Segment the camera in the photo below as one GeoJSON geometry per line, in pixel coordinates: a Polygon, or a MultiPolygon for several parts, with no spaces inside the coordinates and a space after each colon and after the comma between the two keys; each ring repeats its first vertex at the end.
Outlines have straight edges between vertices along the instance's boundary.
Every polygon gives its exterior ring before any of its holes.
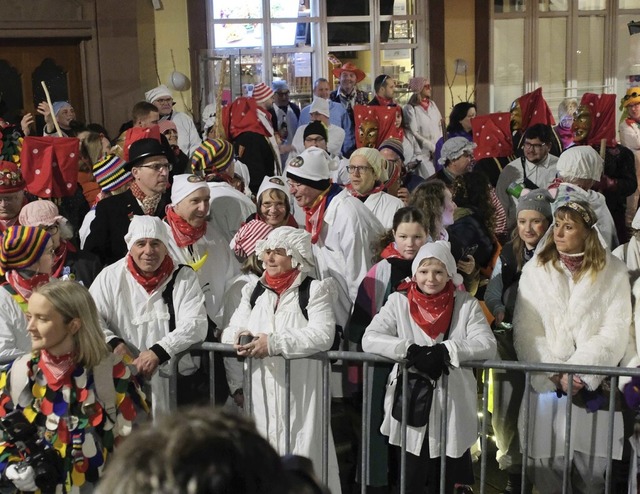
{"type": "Polygon", "coordinates": [[[33,468],[35,476],[35,483],[44,494],[56,492],[56,485],[64,482],[64,469],[63,460],[57,451],[46,443],[43,439],[39,438],[37,426],[29,422],[20,410],[15,410],[0,419],[0,427],[4,432],[6,441],[14,444],[21,452],[25,459],[22,463],[33,468]]]}

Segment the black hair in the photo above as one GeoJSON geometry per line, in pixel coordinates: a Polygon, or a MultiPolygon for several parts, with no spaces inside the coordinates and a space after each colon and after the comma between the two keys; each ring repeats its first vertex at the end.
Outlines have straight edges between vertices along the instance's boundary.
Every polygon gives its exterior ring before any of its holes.
{"type": "Polygon", "coordinates": [[[449,118],[449,123],[446,129],[447,133],[462,132],[466,132],[461,123],[467,116],[468,111],[472,108],[476,108],[476,104],[469,102],[460,102],[455,105],[451,111],[449,118]]]}
{"type": "Polygon", "coordinates": [[[542,142],[549,145],[552,143],[553,137],[553,133],[552,128],[548,125],[540,123],[541,124],[535,124],[527,128],[524,134],[524,139],[538,139],[542,142]]]}

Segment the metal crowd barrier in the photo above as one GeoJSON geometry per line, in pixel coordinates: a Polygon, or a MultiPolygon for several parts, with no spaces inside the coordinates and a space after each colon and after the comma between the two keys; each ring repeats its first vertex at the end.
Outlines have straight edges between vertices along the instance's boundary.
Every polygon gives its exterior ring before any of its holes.
{"type": "MultiPolygon", "coordinates": [[[[461,363],[461,367],[479,370],[499,369],[525,373],[525,393],[522,406],[525,418],[529,416],[531,388],[531,374],[536,372],[553,373],[566,373],[569,377],[568,396],[572,396],[573,374],[593,374],[611,377],[611,390],[617,389],[619,376],[640,376],[640,368],[605,367],[552,364],[531,364],[514,361],[469,361],[461,363]]],[[[331,361],[337,360],[362,363],[363,369],[362,389],[367,389],[373,374],[373,363],[397,363],[390,359],[363,352],[329,351],[305,357],[323,361],[322,458],[321,480],[326,484],[328,479],[328,440],[331,402],[330,387],[331,361]]],[[[362,407],[361,474],[361,493],[366,494],[366,480],[369,476],[369,444],[371,405],[367,393],[363,393],[362,407]]],[[[482,423],[480,433],[482,449],[480,468],[480,494],[486,494],[488,423],[489,419],[489,378],[484,378],[482,405],[482,423]]],[[[407,400],[408,373],[404,363],[399,362],[402,370],[403,405],[401,436],[401,460],[399,486],[401,494],[405,493],[406,480],[407,400]]],[[[569,493],[571,437],[570,431],[572,416],[572,400],[568,399],[565,411],[566,419],[562,494],[569,493]]],[[[605,494],[612,494],[611,480],[615,403],[616,393],[611,392],[609,399],[609,421],[605,494]]],[[[443,408],[441,418],[440,457],[445,458],[446,443],[448,392],[448,378],[443,374],[443,408]]],[[[188,349],[208,351],[212,362],[214,352],[220,352],[229,356],[237,356],[231,345],[216,343],[204,343],[188,349]]],[[[251,388],[252,358],[247,358],[247,366],[244,372],[244,412],[251,415],[251,388]]],[[[171,409],[177,410],[177,366],[179,360],[187,351],[171,361],[170,395],[171,409]]],[[[525,492],[525,484],[528,453],[529,421],[526,419],[522,447],[522,492],[525,492]]],[[[215,390],[215,375],[214,366],[210,366],[210,402],[214,404],[215,390]]],[[[446,461],[441,461],[440,493],[445,494],[446,461]]],[[[285,387],[290,390],[290,360],[285,360],[285,387]]],[[[285,423],[290,424],[290,393],[287,392],[285,406],[285,423]]],[[[288,426],[285,430],[286,455],[290,453],[290,431],[288,426]]]]}

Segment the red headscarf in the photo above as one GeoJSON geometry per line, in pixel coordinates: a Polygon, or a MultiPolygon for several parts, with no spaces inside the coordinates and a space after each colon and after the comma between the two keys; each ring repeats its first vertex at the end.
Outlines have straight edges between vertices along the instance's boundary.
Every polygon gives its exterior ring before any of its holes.
{"type": "Polygon", "coordinates": [[[75,138],[63,137],[36,137],[28,136],[24,138],[21,154],[21,170],[28,192],[40,198],[59,198],[73,196],[77,188],[78,184],[79,139],[75,138]]]}
{"type": "Polygon", "coordinates": [[[532,92],[526,94],[518,98],[520,104],[522,116],[522,129],[525,130],[535,124],[544,124],[552,126],[555,125],[555,120],[551,111],[546,101],[542,95],[542,88],[538,88],[532,92]]]}
{"type": "Polygon", "coordinates": [[[473,141],[477,146],[474,150],[474,157],[476,161],[485,158],[493,158],[506,157],[513,154],[513,146],[510,125],[510,115],[507,111],[500,113],[495,113],[476,117],[471,120],[473,141]]]}
{"type": "Polygon", "coordinates": [[[271,137],[271,133],[261,124],[258,115],[259,108],[254,98],[250,97],[239,97],[229,105],[223,107],[222,116],[224,129],[227,139],[231,140],[236,138],[239,135],[245,132],[254,132],[267,137],[271,137]]]}
{"type": "Polygon", "coordinates": [[[588,107],[590,110],[592,122],[587,139],[586,145],[599,146],[603,138],[606,142],[607,147],[614,147],[617,145],[615,116],[616,108],[616,96],[612,94],[603,94],[585,93],[582,97],[580,105],[588,107]]]}

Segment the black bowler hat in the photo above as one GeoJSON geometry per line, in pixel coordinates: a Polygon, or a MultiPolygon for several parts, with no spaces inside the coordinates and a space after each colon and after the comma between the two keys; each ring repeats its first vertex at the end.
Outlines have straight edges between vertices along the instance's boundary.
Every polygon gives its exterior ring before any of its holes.
{"type": "Polygon", "coordinates": [[[130,171],[133,167],[138,166],[139,162],[148,157],[153,156],[164,156],[168,158],[162,145],[157,139],[151,138],[143,138],[132,143],[129,149],[129,160],[124,167],[125,171],[130,171]]]}

